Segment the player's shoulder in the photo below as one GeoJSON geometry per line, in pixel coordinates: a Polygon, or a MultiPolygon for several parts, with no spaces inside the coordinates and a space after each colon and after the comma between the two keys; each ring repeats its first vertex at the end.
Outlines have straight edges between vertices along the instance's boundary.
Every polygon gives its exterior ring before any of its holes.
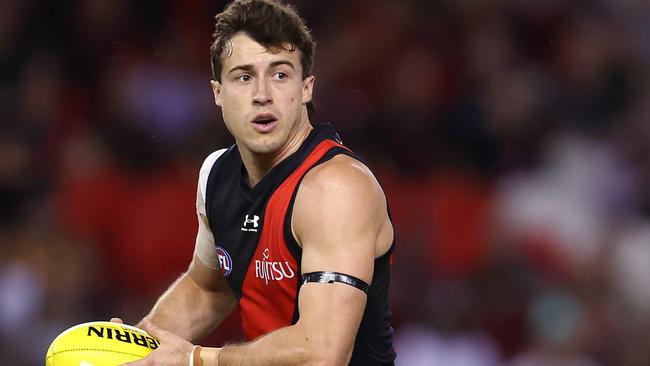
{"type": "Polygon", "coordinates": [[[347,155],[341,154],[313,168],[306,174],[301,183],[296,196],[293,211],[292,224],[297,240],[304,245],[309,232],[313,233],[315,225],[329,228],[314,231],[321,235],[329,235],[322,232],[324,230],[333,235],[338,235],[339,230],[346,230],[353,228],[359,233],[380,228],[386,220],[386,199],[383,191],[377,180],[368,167],[360,161],[347,155]]]}
{"type": "Polygon", "coordinates": [[[312,190],[324,193],[350,194],[354,195],[361,194],[383,193],[376,178],[370,169],[362,162],[355,158],[345,154],[340,154],[312,168],[305,176],[301,185],[307,187],[310,191],[312,190]]]}
{"type": "Polygon", "coordinates": [[[216,161],[221,157],[228,151],[228,148],[224,148],[215,151],[209,154],[204,160],[201,166],[199,173],[199,184],[200,192],[205,200],[205,196],[207,188],[207,184],[210,173],[216,161]]]}

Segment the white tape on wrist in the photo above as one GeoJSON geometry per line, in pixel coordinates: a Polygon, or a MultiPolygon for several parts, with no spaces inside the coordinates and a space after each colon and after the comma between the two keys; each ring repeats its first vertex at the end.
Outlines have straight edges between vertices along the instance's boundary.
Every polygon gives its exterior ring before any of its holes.
{"type": "Polygon", "coordinates": [[[194,363],[194,354],[196,350],[198,347],[198,345],[194,345],[191,352],[189,356],[189,366],[195,366],[194,363]]]}

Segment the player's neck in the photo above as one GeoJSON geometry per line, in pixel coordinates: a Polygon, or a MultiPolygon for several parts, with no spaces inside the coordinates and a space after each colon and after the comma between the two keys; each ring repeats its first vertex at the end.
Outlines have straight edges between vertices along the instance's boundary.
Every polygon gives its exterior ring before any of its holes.
{"type": "Polygon", "coordinates": [[[266,154],[256,154],[248,151],[246,152],[240,150],[242,161],[246,169],[247,175],[247,181],[250,187],[254,187],[268,172],[285,159],[298,150],[314,127],[307,120],[305,123],[301,123],[300,127],[292,134],[282,148],[272,153],[266,154]]]}

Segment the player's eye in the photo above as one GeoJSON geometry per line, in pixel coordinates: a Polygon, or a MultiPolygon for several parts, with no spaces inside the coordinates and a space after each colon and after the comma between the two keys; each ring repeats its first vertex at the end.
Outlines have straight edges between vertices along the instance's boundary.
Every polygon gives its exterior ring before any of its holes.
{"type": "Polygon", "coordinates": [[[276,72],[273,76],[275,79],[280,80],[286,79],[289,76],[286,73],[282,72],[276,72]]]}
{"type": "Polygon", "coordinates": [[[238,80],[242,82],[248,82],[252,80],[252,77],[249,75],[247,74],[243,74],[239,76],[238,75],[237,80],[238,80]]]}

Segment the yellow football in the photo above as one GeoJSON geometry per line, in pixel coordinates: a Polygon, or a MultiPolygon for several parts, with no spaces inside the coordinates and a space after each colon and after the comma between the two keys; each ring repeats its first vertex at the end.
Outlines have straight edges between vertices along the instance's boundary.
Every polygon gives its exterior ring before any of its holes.
{"type": "Polygon", "coordinates": [[[159,342],[143,330],[129,325],[104,321],[98,321],[76,325],[64,331],[54,339],[48,350],[46,357],[46,366],[113,366],[143,358],[159,346],[159,342]]]}

